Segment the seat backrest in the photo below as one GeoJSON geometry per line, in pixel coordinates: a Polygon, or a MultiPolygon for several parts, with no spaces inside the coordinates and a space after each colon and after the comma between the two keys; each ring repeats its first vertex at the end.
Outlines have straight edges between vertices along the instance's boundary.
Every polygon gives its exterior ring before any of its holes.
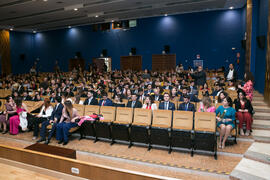
{"type": "Polygon", "coordinates": [[[146,126],[151,125],[152,115],[152,110],[150,109],[135,108],[134,111],[134,117],[133,124],[138,125],[144,125],[146,126]]]}
{"type": "Polygon", "coordinates": [[[85,116],[89,116],[93,114],[93,113],[97,114],[101,113],[99,112],[100,110],[100,106],[96,105],[85,105],[84,117],[85,116]]]}
{"type": "Polygon", "coordinates": [[[1,102],[0,111],[4,111],[5,109],[5,105],[6,101],[4,99],[0,99],[1,102]]]}
{"type": "Polygon", "coordinates": [[[162,127],[167,128],[171,127],[172,113],[172,111],[170,110],[156,110],[154,111],[153,112],[153,117],[152,126],[158,127],[162,127]]]}
{"type": "Polygon", "coordinates": [[[133,108],[121,107],[117,107],[116,114],[116,121],[120,123],[123,123],[128,124],[132,123],[133,119],[133,108]]]}
{"type": "Polygon", "coordinates": [[[84,114],[85,106],[80,104],[73,104],[73,106],[78,112],[79,117],[80,116],[84,116],[84,114]]]}
{"type": "Polygon", "coordinates": [[[216,114],[211,112],[196,112],[195,115],[195,122],[194,127],[195,131],[200,131],[215,132],[216,130],[216,114]]]}
{"type": "Polygon", "coordinates": [[[187,111],[174,111],[173,114],[173,128],[176,129],[192,130],[193,126],[193,112],[187,111]]]}
{"type": "Polygon", "coordinates": [[[101,106],[100,109],[100,114],[102,114],[104,118],[105,119],[101,121],[111,122],[115,120],[116,108],[111,106],[101,106]]]}
{"type": "Polygon", "coordinates": [[[23,102],[27,107],[28,111],[31,112],[41,107],[44,103],[43,101],[23,101],[23,102]]]}
{"type": "Polygon", "coordinates": [[[128,100],[126,99],[122,99],[122,101],[125,105],[126,106],[127,106],[128,100]]]}

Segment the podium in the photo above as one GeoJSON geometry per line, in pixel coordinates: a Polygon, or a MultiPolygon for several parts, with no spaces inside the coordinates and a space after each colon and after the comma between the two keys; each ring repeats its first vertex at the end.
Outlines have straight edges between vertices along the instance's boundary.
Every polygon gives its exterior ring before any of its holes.
{"type": "Polygon", "coordinates": [[[170,70],[175,69],[176,65],[176,54],[162,54],[160,55],[152,55],[152,70],[157,71],[166,71],[170,70]]]}

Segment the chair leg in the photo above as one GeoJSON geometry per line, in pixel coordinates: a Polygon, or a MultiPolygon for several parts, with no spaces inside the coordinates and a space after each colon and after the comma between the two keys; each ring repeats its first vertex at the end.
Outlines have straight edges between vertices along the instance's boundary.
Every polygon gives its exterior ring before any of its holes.
{"type": "Polygon", "coordinates": [[[170,145],[168,153],[171,154],[172,150],[172,147],[170,145]]]}
{"type": "Polygon", "coordinates": [[[214,155],[214,159],[217,160],[217,152],[215,151],[214,155]]]}
{"type": "Polygon", "coordinates": [[[95,144],[96,142],[100,140],[96,137],[94,141],[95,144]]]}
{"type": "Polygon", "coordinates": [[[191,152],[191,157],[195,156],[194,155],[194,151],[192,147],[191,152]]]}
{"type": "Polygon", "coordinates": [[[110,145],[112,146],[115,142],[112,138],[110,145]]]}
{"type": "Polygon", "coordinates": [[[130,142],[128,148],[131,148],[133,144],[130,140],[130,142]]]}
{"type": "Polygon", "coordinates": [[[148,151],[150,151],[152,147],[149,143],[148,147],[148,151]]]}

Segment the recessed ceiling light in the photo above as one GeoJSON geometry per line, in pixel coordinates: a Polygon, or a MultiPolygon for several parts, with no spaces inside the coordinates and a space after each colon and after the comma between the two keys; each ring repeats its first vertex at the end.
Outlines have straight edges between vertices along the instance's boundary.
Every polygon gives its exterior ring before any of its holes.
{"type": "Polygon", "coordinates": [[[234,7],[232,6],[230,7],[228,8],[230,9],[234,9],[234,7]]]}
{"type": "Polygon", "coordinates": [[[71,26],[68,26],[68,28],[71,28],[71,26]]]}
{"type": "Polygon", "coordinates": [[[168,14],[163,15],[166,16],[168,16],[168,14]]]}
{"type": "Polygon", "coordinates": [[[78,11],[78,8],[74,8],[74,11],[78,11]]]}
{"type": "Polygon", "coordinates": [[[33,33],[36,33],[36,31],[33,31],[33,33]]]}
{"type": "Polygon", "coordinates": [[[98,18],[100,16],[97,15],[94,17],[98,18]]]}
{"type": "Polygon", "coordinates": [[[111,22],[114,22],[114,20],[111,20],[111,22]]]}
{"type": "Polygon", "coordinates": [[[10,28],[10,31],[13,31],[13,28],[10,28]]]}
{"type": "Polygon", "coordinates": [[[42,1],[47,2],[49,0],[44,0],[42,1]]]}

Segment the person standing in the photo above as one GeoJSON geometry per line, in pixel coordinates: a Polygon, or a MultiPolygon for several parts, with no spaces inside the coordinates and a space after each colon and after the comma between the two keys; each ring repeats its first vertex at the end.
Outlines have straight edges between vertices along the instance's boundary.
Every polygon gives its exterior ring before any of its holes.
{"type": "Polygon", "coordinates": [[[191,77],[195,79],[195,84],[198,86],[203,86],[206,82],[206,74],[203,70],[203,67],[202,66],[198,66],[197,72],[193,73],[191,73],[191,77]]]}

